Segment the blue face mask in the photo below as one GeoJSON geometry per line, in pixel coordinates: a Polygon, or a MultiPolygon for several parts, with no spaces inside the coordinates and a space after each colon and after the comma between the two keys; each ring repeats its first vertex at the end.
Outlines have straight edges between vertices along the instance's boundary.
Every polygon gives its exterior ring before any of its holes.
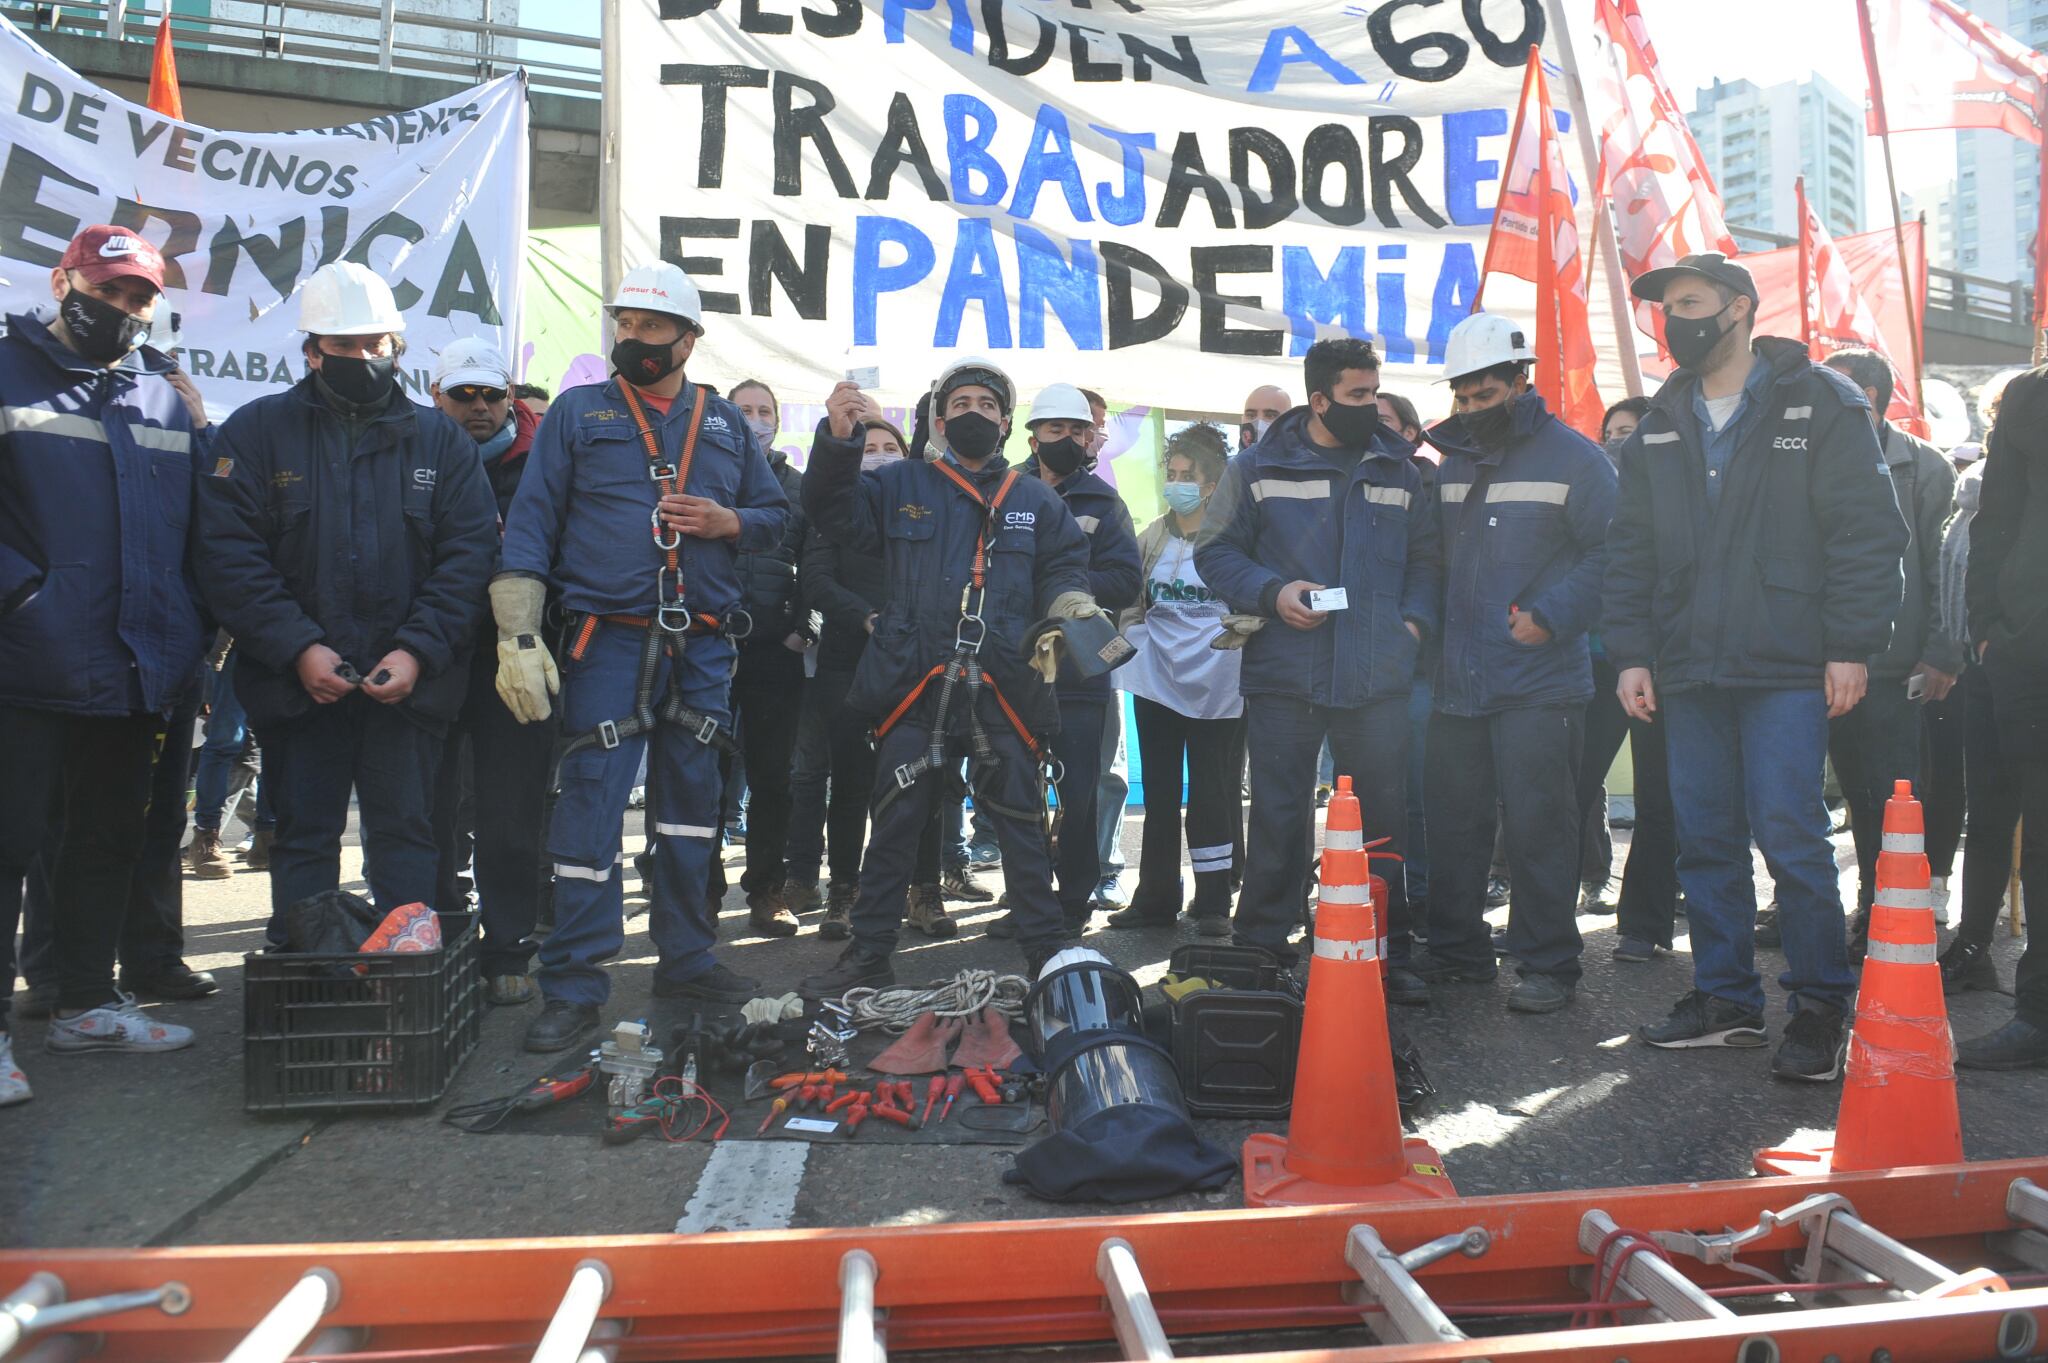
{"type": "Polygon", "coordinates": [[[1170,482],[1163,485],[1162,494],[1168,506],[1176,513],[1182,515],[1190,514],[1199,508],[1206,498],[1199,484],[1188,482],[1170,482]]]}

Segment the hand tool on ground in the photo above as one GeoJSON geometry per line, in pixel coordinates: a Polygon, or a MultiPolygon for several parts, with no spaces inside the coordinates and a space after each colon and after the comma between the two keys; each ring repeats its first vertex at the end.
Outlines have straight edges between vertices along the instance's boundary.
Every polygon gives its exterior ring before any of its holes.
{"type": "Polygon", "coordinates": [[[620,1021],[599,1049],[598,1069],[607,1077],[607,1101],[614,1117],[634,1107],[648,1097],[648,1088],[665,1059],[661,1050],[653,1045],[651,1030],[644,1021],[620,1021]]]}
{"type": "Polygon", "coordinates": [[[919,1121],[915,1115],[889,1104],[884,1104],[873,1109],[873,1114],[877,1119],[885,1120],[914,1131],[919,1129],[919,1121]]]}
{"type": "Polygon", "coordinates": [[[836,1084],[828,1082],[820,1086],[816,1101],[817,1111],[829,1111],[836,1097],[836,1084]]]}
{"type": "Polygon", "coordinates": [[[955,1100],[961,1092],[966,1078],[962,1072],[955,1072],[946,1079],[944,1106],[941,1111],[940,1120],[943,1125],[955,1100]]]}
{"type": "Polygon", "coordinates": [[[443,1114],[443,1120],[466,1131],[477,1133],[492,1131],[510,1116],[530,1113],[577,1097],[592,1089],[597,1072],[595,1059],[589,1059],[576,1070],[562,1077],[542,1076],[515,1093],[453,1108],[443,1114]]]}
{"type": "Polygon", "coordinates": [[[825,1110],[828,1114],[836,1114],[845,1109],[867,1100],[868,1094],[859,1090],[850,1090],[835,1097],[827,1106],[825,1110]]]}
{"type": "Polygon", "coordinates": [[[944,1075],[935,1075],[927,1082],[926,1101],[921,1120],[921,1124],[929,1124],[933,1107],[945,1091],[946,1081],[944,1075]]]}
{"type": "Polygon", "coordinates": [[[798,1091],[798,1099],[794,1105],[798,1111],[810,1111],[816,1100],[820,1086],[816,1084],[804,1084],[798,1091]]]}
{"type": "MultiPolygon", "coordinates": [[[[845,1134],[852,1138],[861,1124],[867,1117],[872,1109],[867,1101],[857,1101],[848,1112],[845,1124],[845,1134]]],[[[865,1099],[866,1095],[862,1093],[861,1098],[865,1099]]]]}
{"type": "Polygon", "coordinates": [[[789,1105],[790,1100],[786,1095],[775,1099],[768,1114],[763,1120],[757,1131],[757,1135],[764,1135],[775,1120],[782,1116],[789,1105]]]}
{"type": "Polygon", "coordinates": [[[888,1096],[892,1105],[907,1112],[915,1112],[914,1085],[909,1081],[900,1081],[882,1086],[889,1090],[888,1096]]]}
{"type": "Polygon", "coordinates": [[[981,1069],[965,1071],[967,1082],[972,1086],[984,1105],[998,1105],[1001,1101],[1001,1094],[999,1086],[992,1075],[981,1069]]]}
{"type": "Polygon", "coordinates": [[[785,1073],[770,1081],[769,1088],[776,1090],[785,1090],[799,1087],[807,1083],[814,1085],[827,1082],[844,1082],[850,1077],[846,1072],[834,1069],[819,1071],[785,1073]]]}
{"type": "Polygon", "coordinates": [[[686,1143],[705,1133],[715,1117],[719,1125],[709,1133],[713,1142],[724,1138],[730,1123],[730,1114],[695,1081],[694,1056],[690,1057],[681,1075],[665,1074],[656,1079],[652,1092],[645,1100],[624,1111],[609,1116],[602,1135],[606,1144],[624,1143],[652,1129],[670,1143],[686,1143]],[[693,1125],[688,1118],[694,1112],[701,1114],[693,1125]]]}

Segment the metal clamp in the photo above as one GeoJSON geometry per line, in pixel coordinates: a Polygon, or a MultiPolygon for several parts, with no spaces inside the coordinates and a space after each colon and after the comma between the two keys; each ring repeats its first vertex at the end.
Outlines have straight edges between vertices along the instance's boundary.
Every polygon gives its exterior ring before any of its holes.
{"type": "Polygon", "coordinates": [[[607,719],[599,722],[596,729],[599,745],[607,750],[617,749],[622,740],[618,731],[617,720],[607,719]]]}
{"type": "Polygon", "coordinates": [[[117,1293],[73,1302],[66,1301],[63,1280],[46,1271],[33,1274],[21,1287],[0,1301],[0,1356],[5,1356],[27,1336],[88,1320],[154,1306],[167,1315],[181,1315],[191,1307],[191,1293],[184,1283],[173,1281],[153,1289],[117,1293]]]}
{"type": "MultiPolygon", "coordinates": [[[[1780,1211],[1763,1210],[1755,1227],[1718,1236],[1698,1236],[1682,1232],[1658,1232],[1652,1237],[1667,1250],[1754,1273],[1758,1271],[1734,1261],[1735,1252],[1783,1227],[1797,1226],[1807,1239],[1795,1276],[1804,1283],[1845,1281],[1869,1285],[1832,1295],[1842,1298],[1870,1292],[1889,1299],[1934,1299],[2008,1289],[2002,1277],[1986,1268],[1957,1273],[1858,1218],[1851,1203],[1839,1194],[1816,1194],[1780,1211]]],[[[1823,1304],[1807,1297],[1807,1304],[1823,1304]]]]}
{"type": "Polygon", "coordinates": [[[696,741],[707,747],[714,745],[719,735],[719,727],[718,722],[714,717],[704,716],[694,735],[696,741]]]}
{"type": "Polygon", "coordinates": [[[957,625],[954,639],[956,650],[968,654],[977,654],[987,638],[988,626],[978,611],[972,612],[964,611],[957,625]]]}
{"type": "Polygon", "coordinates": [[[896,766],[894,773],[894,780],[899,790],[907,791],[914,787],[924,773],[913,769],[919,764],[907,763],[896,766]]]}
{"type": "Polygon", "coordinates": [[[655,544],[664,551],[678,549],[682,543],[682,535],[680,531],[669,526],[663,521],[659,504],[650,511],[650,522],[655,544]]]}

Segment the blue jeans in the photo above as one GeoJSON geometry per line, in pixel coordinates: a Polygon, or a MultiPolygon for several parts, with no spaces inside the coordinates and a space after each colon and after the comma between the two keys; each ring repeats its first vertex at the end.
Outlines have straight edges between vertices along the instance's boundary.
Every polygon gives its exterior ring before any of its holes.
{"type": "Polygon", "coordinates": [[[1843,914],[1822,786],[1829,725],[1821,690],[1708,688],[1661,696],[1679,849],[1678,874],[1688,905],[1696,987],[1703,992],[1761,1011],[1766,1001],[1754,960],[1755,889],[1749,850],[1752,834],[1776,885],[1787,970],[1779,979],[1795,1012],[1802,998],[1845,1009],[1858,984],[1847,962],[1843,914]]]}
{"type": "MultiPolygon", "coordinates": [[[[235,663],[240,651],[231,649],[220,671],[213,678],[205,734],[194,772],[195,799],[194,823],[197,828],[217,833],[223,823],[232,770],[246,749],[248,737],[247,717],[234,688],[235,663]]],[[[257,827],[274,828],[276,821],[268,782],[259,771],[255,778],[257,827]]]]}

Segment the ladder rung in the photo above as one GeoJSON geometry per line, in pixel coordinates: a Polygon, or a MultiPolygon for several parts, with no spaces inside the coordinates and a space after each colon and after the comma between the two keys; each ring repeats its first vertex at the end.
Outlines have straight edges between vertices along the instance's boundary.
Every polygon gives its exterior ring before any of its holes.
{"type": "Polygon", "coordinates": [[[876,1307],[876,1286],[879,1274],[876,1262],[866,1251],[857,1249],[849,1252],[841,1258],[839,1278],[842,1297],[837,1357],[839,1363],[886,1363],[886,1349],[876,1307]]]}
{"type": "Polygon", "coordinates": [[[1105,1240],[1098,1249],[1097,1273],[1105,1289],[1123,1358],[1157,1363],[1174,1357],[1167,1335],[1158,1317],[1131,1245],[1119,1237],[1105,1240]]]}
{"type": "Polygon", "coordinates": [[[1912,1295],[1931,1294],[1958,1278],[1951,1270],[1865,1222],[1848,1211],[1839,1210],[1808,1224],[1808,1236],[1815,1241],[1822,1255],[1890,1283],[1899,1291],[1912,1295]]]}
{"type": "Polygon", "coordinates": [[[292,1356],[325,1315],[340,1301],[340,1282],[334,1273],[322,1266],[309,1269],[287,1293],[227,1357],[226,1363],[279,1363],[292,1356]]]}
{"type": "MultiPolygon", "coordinates": [[[[1619,1273],[1618,1284],[1637,1297],[1649,1301],[1657,1314],[1669,1321],[1693,1321],[1732,1318],[1734,1313],[1699,1287],[1658,1254],[1641,1253],[1633,1254],[1619,1273]]],[[[1588,1211],[1581,1220],[1579,1237],[1580,1249],[1594,1255],[1619,1228],[1608,1214],[1597,1208],[1588,1211]]],[[[1607,1253],[1610,1259],[1626,1249],[1626,1242],[1610,1244],[1607,1253]]],[[[1593,1271],[1596,1276],[1606,1276],[1606,1263],[1595,1263],[1593,1271]]]]}
{"type": "Polygon", "coordinates": [[[2006,1212],[2018,1225],[2018,1229],[1987,1235],[1987,1241],[1991,1248],[2016,1259],[2036,1270],[2048,1271],[2048,1192],[2027,1178],[2017,1178],[2010,1185],[2006,1202],[2006,1212]]]}
{"type": "Polygon", "coordinates": [[[599,1311],[612,1289],[612,1276],[606,1265],[599,1260],[587,1259],[577,1263],[568,1286],[533,1356],[533,1363],[580,1363],[597,1321],[599,1311]]]}
{"type": "Polygon", "coordinates": [[[2007,1214],[2017,1222],[2037,1230],[2048,1231],[2048,1192],[2028,1178],[2016,1178],[2009,1187],[2006,1205],[2007,1214]]]}
{"type": "Polygon", "coordinates": [[[1370,1300],[1384,1309],[1384,1315],[1368,1316],[1367,1323],[1383,1343],[1430,1343],[1466,1341],[1467,1336],[1449,1319],[1370,1225],[1353,1225],[1346,1240],[1345,1261],[1359,1276],[1370,1300]]]}

